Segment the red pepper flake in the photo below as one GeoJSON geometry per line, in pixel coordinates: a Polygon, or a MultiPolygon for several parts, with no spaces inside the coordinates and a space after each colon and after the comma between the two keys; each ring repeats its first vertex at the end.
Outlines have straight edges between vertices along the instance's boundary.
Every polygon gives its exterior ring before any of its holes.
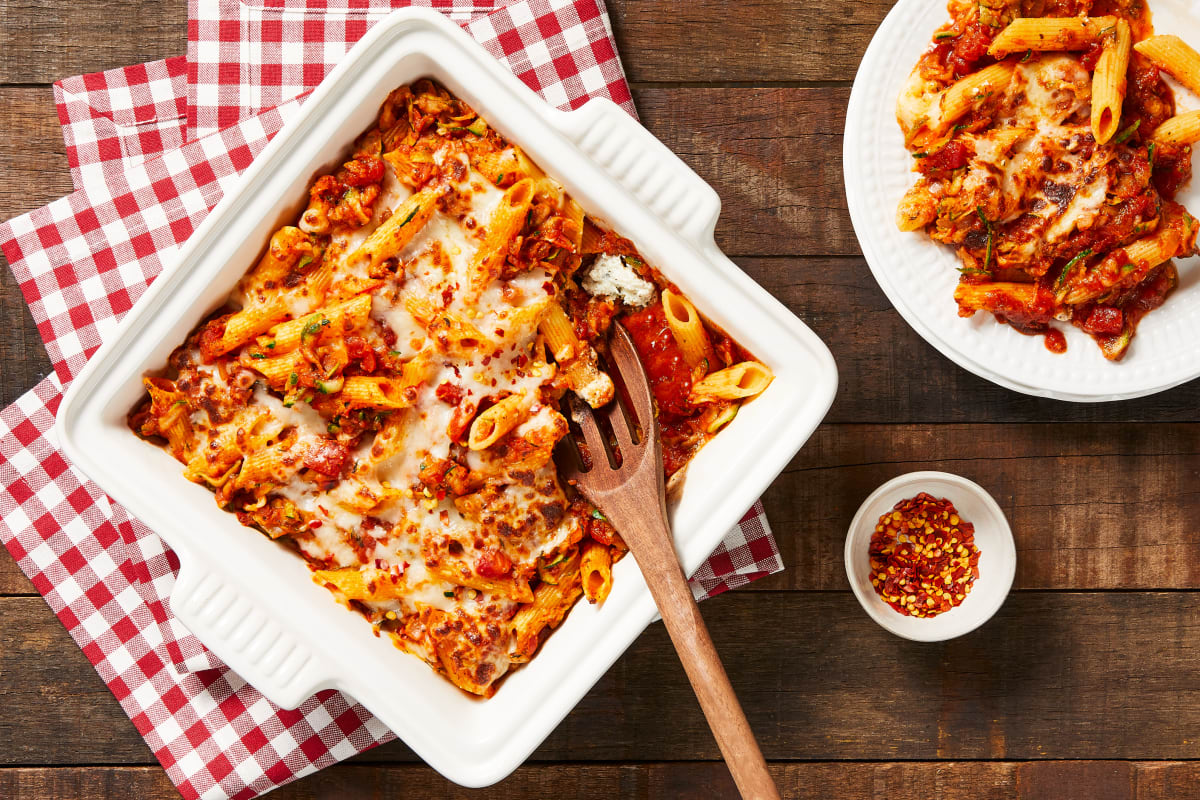
{"type": "Polygon", "coordinates": [[[980,552],[974,541],[974,525],[961,518],[950,500],[935,498],[923,492],[915,497],[898,502],[891,511],[881,515],[872,536],[869,552],[872,584],[877,594],[894,609],[902,614],[919,617],[933,617],[960,605],[979,576],[978,563],[980,552]]]}
{"type": "Polygon", "coordinates": [[[314,519],[308,523],[308,528],[311,530],[316,530],[322,526],[322,521],[314,519]]]}

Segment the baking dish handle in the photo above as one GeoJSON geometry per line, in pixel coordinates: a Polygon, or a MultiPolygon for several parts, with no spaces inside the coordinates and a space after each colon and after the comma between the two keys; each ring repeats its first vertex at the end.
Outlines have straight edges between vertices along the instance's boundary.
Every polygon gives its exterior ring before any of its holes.
{"type": "Polygon", "coordinates": [[[322,682],[326,675],[313,651],[294,636],[288,626],[281,624],[275,617],[276,611],[265,611],[261,604],[250,599],[216,573],[206,570],[200,560],[180,554],[181,568],[170,598],[171,610],[180,621],[226,664],[273,703],[283,708],[294,709],[326,685],[322,682]]]}
{"type": "Polygon", "coordinates": [[[577,110],[569,112],[551,111],[548,121],[565,135],[598,166],[683,237],[701,249],[708,248],[722,204],[717,193],[686,164],[651,133],[609,99],[593,98],[577,110]]]}

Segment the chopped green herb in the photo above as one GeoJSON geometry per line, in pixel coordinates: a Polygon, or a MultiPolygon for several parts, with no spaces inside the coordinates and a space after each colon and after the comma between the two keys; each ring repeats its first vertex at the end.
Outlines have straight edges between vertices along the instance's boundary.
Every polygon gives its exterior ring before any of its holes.
{"type": "Polygon", "coordinates": [[[607,521],[607,519],[602,512],[595,508],[591,513],[592,518],[599,520],[607,521]]]}
{"type": "Polygon", "coordinates": [[[956,35],[953,31],[948,31],[935,34],[934,39],[939,40],[950,38],[954,38],[956,35]]]}
{"type": "Polygon", "coordinates": [[[314,260],[313,256],[310,254],[306,254],[301,257],[297,264],[297,269],[301,270],[303,269],[314,260]]]}
{"type": "Polygon", "coordinates": [[[454,592],[452,591],[444,591],[443,593],[445,598],[453,598],[454,596],[454,592]]]}
{"type": "Polygon", "coordinates": [[[341,429],[339,425],[332,421],[327,424],[327,433],[334,435],[339,434],[341,429]]]}
{"type": "Polygon", "coordinates": [[[1113,140],[1113,144],[1121,144],[1128,140],[1138,129],[1141,123],[1141,119],[1139,119],[1119,133],[1113,140]]]}
{"type": "Polygon", "coordinates": [[[1136,269],[1136,265],[1132,263],[1127,263],[1121,267],[1122,273],[1127,273],[1131,272],[1136,269]]]}
{"type": "Polygon", "coordinates": [[[290,386],[295,386],[298,384],[298,380],[299,376],[296,372],[291,372],[288,378],[287,385],[290,386]]]}
{"type": "Polygon", "coordinates": [[[1147,147],[1148,155],[1148,159],[1151,169],[1153,169],[1155,164],[1155,160],[1156,142],[1150,142],[1147,147]]]}
{"type": "Polygon", "coordinates": [[[319,333],[322,326],[318,320],[314,319],[307,323],[302,330],[301,338],[304,339],[315,335],[319,333]]]}
{"type": "Polygon", "coordinates": [[[253,359],[263,359],[267,358],[266,354],[260,353],[253,353],[249,355],[253,359]]]}
{"type": "Polygon", "coordinates": [[[172,404],[172,408],[180,406],[185,406],[189,403],[185,399],[181,399],[176,401],[172,404]]]}
{"type": "Polygon", "coordinates": [[[507,173],[500,173],[497,177],[495,181],[496,185],[502,184],[506,177],[507,177],[507,173]]]}
{"type": "Polygon", "coordinates": [[[276,346],[276,342],[271,342],[266,345],[267,350],[268,349],[274,349],[276,346]]]}
{"type": "Polygon", "coordinates": [[[953,132],[958,132],[967,128],[967,126],[965,123],[961,123],[954,126],[953,132]]]}
{"type": "Polygon", "coordinates": [[[1033,50],[1029,48],[1021,60],[1022,63],[1027,62],[1031,58],[1033,50]]]}
{"type": "Polygon", "coordinates": [[[1056,286],[1061,286],[1065,281],[1070,270],[1081,260],[1093,254],[1093,251],[1089,248],[1078,254],[1067,262],[1056,282],[1056,286]]]}
{"type": "Polygon", "coordinates": [[[486,135],[488,127],[485,121],[481,118],[477,117],[466,129],[477,136],[482,137],[486,135]]]}
{"type": "Polygon", "coordinates": [[[982,205],[976,207],[977,213],[984,224],[987,235],[986,253],[983,268],[984,273],[988,273],[989,271],[993,248],[994,232],[992,222],[985,216],[982,205]]]}
{"type": "Polygon", "coordinates": [[[295,397],[291,395],[285,397],[283,402],[283,406],[289,408],[293,407],[295,402],[295,397]]]}
{"type": "Polygon", "coordinates": [[[987,276],[991,275],[991,271],[968,267],[961,267],[957,270],[964,275],[974,275],[987,276]]]}
{"type": "Polygon", "coordinates": [[[389,357],[390,356],[398,358],[402,356],[401,352],[397,350],[388,350],[389,357]]]}
{"type": "Polygon", "coordinates": [[[918,159],[922,159],[928,157],[928,153],[924,152],[912,153],[914,158],[918,159]]]}
{"type": "Polygon", "coordinates": [[[414,207],[400,225],[401,228],[408,224],[415,216],[420,207],[414,207]]]}

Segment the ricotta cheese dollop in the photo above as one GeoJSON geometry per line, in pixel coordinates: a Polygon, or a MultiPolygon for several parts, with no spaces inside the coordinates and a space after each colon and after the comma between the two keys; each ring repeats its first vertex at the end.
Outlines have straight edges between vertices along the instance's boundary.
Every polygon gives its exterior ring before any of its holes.
{"type": "Polygon", "coordinates": [[[583,278],[582,285],[585,291],[594,296],[604,296],[623,300],[626,306],[633,308],[644,306],[653,299],[655,291],[654,285],[640,277],[619,255],[603,254],[598,257],[589,273],[583,278]]]}

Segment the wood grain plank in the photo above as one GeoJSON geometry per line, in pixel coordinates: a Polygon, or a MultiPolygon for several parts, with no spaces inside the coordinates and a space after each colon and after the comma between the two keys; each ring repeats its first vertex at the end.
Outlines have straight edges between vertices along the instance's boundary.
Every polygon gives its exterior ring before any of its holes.
{"type": "Polygon", "coordinates": [[[0,83],[49,83],[74,74],[100,71],[183,54],[186,46],[187,3],[146,3],[139,0],[108,0],[101,13],[82,14],[78,5],[65,0],[0,0],[0,14],[9,30],[21,34],[6,37],[6,46],[0,50],[0,83]]]}
{"type": "Polygon", "coordinates": [[[0,696],[4,697],[5,713],[0,715],[0,765],[74,763],[91,764],[156,763],[152,753],[96,672],[41,597],[0,597],[0,696]]]}
{"type": "MultiPolygon", "coordinates": [[[[827,0],[761,0],[740,4],[735,15],[722,0],[609,0],[607,5],[629,79],[636,82],[757,82],[850,80],[876,27],[893,4],[887,0],[865,0],[851,4],[827,0]]],[[[136,0],[119,0],[106,6],[105,13],[87,18],[87,36],[80,36],[78,8],[65,0],[4,0],[0,8],[11,29],[21,31],[0,56],[0,83],[48,83],[63,77],[183,54],[186,41],[186,3],[145,4],[136,0]]]]}
{"type": "MultiPolygon", "coordinates": [[[[995,422],[1064,421],[1081,422],[1200,421],[1200,380],[1153,396],[1114,403],[1077,404],[1028,396],[1004,389],[955,365],[922,339],[892,307],[862,258],[763,258],[745,257],[734,259],[745,272],[806,322],[831,349],[839,369],[839,390],[827,420],[840,423],[995,422]]],[[[1137,359],[1139,343],[1135,338],[1128,359],[1137,359]]],[[[1005,331],[1014,338],[1021,334],[1005,331]]],[[[1145,324],[1155,323],[1152,315],[1145,324]]]]}
{"type": "Polygon", "coordinates": [[[633,81],[678,82],[706,82],[723,81],[756,82],[849,80],[852,76],[876,28],[893,4],[888,0],[857,0],[852,4],[829,0],[757,0],[737,4],[735,11],[723,0],[620,0],[607,3],[628,77],[633,81]]]}
{"type": "MultiPolygon", "coordinates": [[[[645,125],[718,189],[726,204],[718,232],[718,241],[733,254],[855,254],[859,252],[845,209],[841,170],[840,145],[848,89],[838,87],[810,89],[700,89],[650,88],[637,91],[636,100],[645,125]],[[723,108],[723,114],[713,115],[712,108],[723,108]]],[[[60,131],[49,87],[1,87],[0,98],[0,164],[13,178],[0,187],[0,217],[5,219],[49,202],[71,190],[60,131]]]]}
{"type": "Polygon", "coordinates": [[[31,583],[20,570],[8,552],[0,547],[0,595],[35,595],[36,591],[31,583]]]}
{"type": "Polygon", "coordinates": [[[58,119],[51,86],[17,87],[0,87],[0,166],[7,178],[0,185],[0,219],[5,220],[36,208],[73,191],[61,128],[58,119]]]}
{"type": "MultiPolygon", "coordinates": [[[[1198,684],[1200,612],[1195,593],[1014,593],[993,621],[964,638],[941,644],[920,644],[897,639],[869,620],[849,593],[733,593],[702,604],[703,614],[766,756],[774,760],[997,760],[1122,758],[1126,759],[1200,759],[1198,684]]],[[[0,765],[153,764],[152,756],[86,661],[37,598],[0,598],[0,689],[5,695],[6,713],[0,716],[0,765]]],[[[717,760],[717,749],[661,625],[652,625],[535,753],[537,761],[717,760]]],[[[416,757],[399,742],[357,756],[356,763],[411,763],[416,757]]]]}
{"type": "MultiPolygon", "coordinates": [[[[1200,766],[1193,762],[1117,761],[1036,761],[1032,762],[771,763],[769,767],[787,797],[829,800],[891,800],[896,797],[936,797],[940,800],[1000,800],[1017,796],[1030,800],[1183,800],[1199,796],[1200,766]]],[[[456,786],[424,766],[335,765],[277,790],[271,796],[286,800],[322,800],[348,797],[404,797],[413,800],[524,800],[531,797],[626,798],[649,800],[704,797],[713,800],[738,797],[722,765],[709,762],[681,763],[527,765],[494,786],[476,790],[456,786]]],[[[0,795],[16,800],[65,800],[81,797],[135,797],[141,800],[173,800],[179,796],[162,770],[156,767],[0,768],[0,795]]]]}
{"type": "Polygon", "coordinates": [[[716,189],[723,201],[723,213],[717,227],[717,244],[732,255],[840,255],[860,253],[846,210],[841,163],[841,142],[848,88],[714,89],[680,88],[646,88],[634,92],[642,123],[716,189]]]}
{"type": "Polygon", "coordinates": [[[846,589],[843,550],[846,531],[859,506],[876,487],[899,474],[926,469],[953,472],[976,481],[993,495],[1010,521],[1018,551],[1015,587],[1027,589],[1200,589],[1200,483],[1200,437],[1194,424],[1118,425],[1064,423],[992,425],[824,425],[765,495],[765,508],[788,568],[782,573],[751,585],[751,589],[846,589]]]}

